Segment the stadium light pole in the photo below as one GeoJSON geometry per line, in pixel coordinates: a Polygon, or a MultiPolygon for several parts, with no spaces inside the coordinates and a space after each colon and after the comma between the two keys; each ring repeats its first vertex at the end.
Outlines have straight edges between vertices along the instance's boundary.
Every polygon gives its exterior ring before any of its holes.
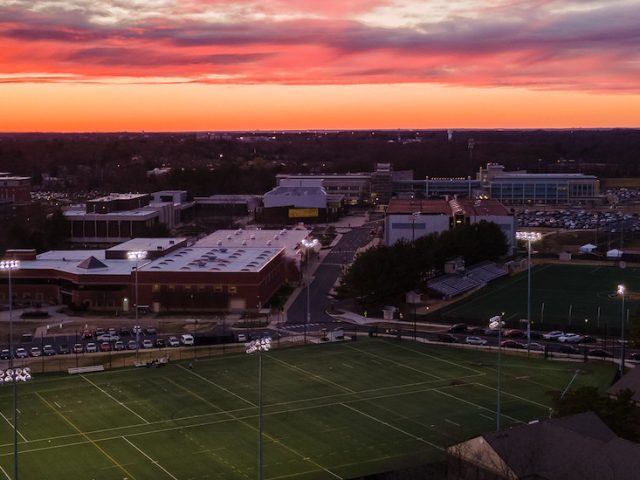
{"type": "Polygon", "coordinates": [[[129,260],[135,260],[135,305],[134,303],[135,311],[135,328],[134,326],[136,337],[136,363],[138,363],[139,357],[139,335],[140,327],[138,323],[138,279],[139,261],[145,259],[147,255],[147,251],[131,251],[127,253],[129,260]]]}
{"type": "MultiPolygon", "coordinates": [[[[7,271],[8,277],[9,313],[9,347],[10,351],[9,364],[9,368],[13,375],[15,371],[14,368],[14,360],[13,325],[12,302],[12,281],[11,272],[20,268],[20,260],[4,260],[0,262],[0,271],[7,271]]],[[[13,441],[14,447],[13,458],[14,480],[18,480],[18,437],[17,414],[17,379],[13,377],[13,389],[12,393],[13,401],[13,441]]]]}
{"type": "Polygon", "coordinates": [[[494,329],[497,325],[498,333],[498,348],[497,371],[497,392],[496,415],[496,431],[499,432],[501,427],[500,423],[501,417],[501,368],[502,338],[501,334],[504,323],[503,319],[504,315],[504,311],[501,314],[490,318],[490,322],[489,327],[494,329]]]}
{"type": "Polygon", "coordinates": [[[625,345],[624,341],[625,315],[625,294],[626,290],[624,285],[620,284],[618,287],[617,292],[621,297],[621,357],[619,370],[621,376],[624,374],[625,345]]]}
{"type": "Polygon", "coordinates": [[[542,237],[539,232],[516,232],[516,239],[527,241],[528,262],[527,263],[527,336],[527,357],[530,353],[531,333],[531,243],[535,241],[539,241],[542,237]]]}
{"type": "Polygon", "coordinates": [[[271,346],[271,337],[264,337],[245,344],[247,354],[258,353],[258,436],[258,479],[262,480],[263,476],[263,456],[262,439],[263,435],[262,416],[263,407],[262,400],[262,351],[266,352],[270,350],[271,346]]]}

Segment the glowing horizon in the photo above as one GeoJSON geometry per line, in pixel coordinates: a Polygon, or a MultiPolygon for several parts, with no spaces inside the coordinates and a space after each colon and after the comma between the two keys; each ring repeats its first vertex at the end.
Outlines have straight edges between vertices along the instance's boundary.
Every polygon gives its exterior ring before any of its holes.
{"type": "Polygon", "coordinates": [[[4,115],[0,116],[0,131],[140,131],[485,128],[634,128],[640,126],[640,43],[637,33],[637,2],[633,0],[552,0],[525,2],[518,0],[459,1],[369,0],[306,2],[290,0],[239,0],[231,4],[218,0],[40,0],[6,0],[0,8],[0,94],[4,115]]]}

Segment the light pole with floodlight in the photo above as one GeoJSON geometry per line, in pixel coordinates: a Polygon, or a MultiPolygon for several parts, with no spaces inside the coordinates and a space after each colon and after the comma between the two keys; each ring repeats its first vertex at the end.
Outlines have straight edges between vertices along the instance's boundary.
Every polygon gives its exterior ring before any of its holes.
{"type": "Polygon", "coordinates": [[[536,232],[516,232],[516,239],[527,241],[528,260],[527,267],[527,333],[527,355],[530,355],[531,333],[531,243],[535,241],[539,241],[542,237],[540,233],[536,232]]]}
{"type": "MultiPolygon", "coordinates": [[[[9,348],[10,350],[9,365],[12,374],[15,372],[13,359],[15,354],[14,350],[13,337],[12,292],[12,283],[11,272],[20,268],[20,260],[4,260],[0,262],[0,270],[8,272],[9,317],[9,348]]],[[[14,453],[13,464],[14,472],[14,480],[18,480],[18,437],[17,414],[17,381],[14,377],[13,382],[13,435],[14,453]]]]}
{"type": "Polygon", "coordinates": [[[259,364],[258,375],[258,479],[262,480],[263,476],[263,466],[262,429],[262,412],[263,408],[262,401],[262,351],[266,352],[270,350],[271,346],[271,337],[264,337],[245,344],[247,354],[258,352],[258,360],[259,364]]]}
{"type": "Polygon", "coordinates": [[[310,261],[309,250],[317,248],[319,245],[319,241],[316,239],[311,240],[303,239],[301,243],[305,250],[305,275],[304,277],[306,285],[306,313],[304,333],[304,343],[306,343],[307,337],[307,330],[309,326],[311,318],[310,305],[310,293],[309,291],[311,278],[309,274],[310,261]]]}
{"type": "Polygon", "coordinates": [[[497,392],[496,415],[496,431],[499,432],[501,427],[500,423],[501,417],[501,368],[502,338],[501,334],[504,323],[503,319],[504,315],[504,311],[501,314],[490,318],[490,322],[489,327],[493,329],[497,327],[498,333],[498,348],[497,371],[497,392]]]}
{"type": "Polygon", "coordinates": [[[625,351],[625,340],[624,336],[625,320],[625,294],[626,290],[624,285],[620,284],[618,287],[617,292],[621,297],[621,355],[620,366],[619,371],[622,376],[624,373],[625,351]]]}
{"type": "Polygon", "coordinates": [[[138,363],[139,353],[139,335],[140,327],[138,323],[138,279],[139,261],[145,259],[147,255],[147,251],[132,251],[127,254],[129,260],[135,260],[135,305],[134,303],[135,311],[135,324],[134,328],[136,336],[136,363],[138,363]]]}

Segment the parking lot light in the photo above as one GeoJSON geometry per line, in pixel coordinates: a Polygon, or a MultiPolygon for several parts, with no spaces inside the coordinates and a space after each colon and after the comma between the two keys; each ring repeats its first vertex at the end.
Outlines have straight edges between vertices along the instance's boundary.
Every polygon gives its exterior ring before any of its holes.
{"type": "Polygon", "coordinates": [[[625,296],[626,290],[624,285],[620,284],[617,288],[617,294],[621,296],[621,357],[619,371],[622,376],[624,373],[625,351],[625,339],[624,335],[625,321],[625,296]]]}
{"type": "MultiPolygon", "coordinates": [[[[135,325],[139,327],[138,320],[138,279],[139,261],[144,259],[148,256],[146,251],[131,251],[127,253],[127,257],[131,260],[135,260],[135,305],[135,325]]],[[[136,328],[136,343],[139,344],[139,328],[136,328]]],[[[136,345],[136,363],[138,363],[139,345],[136,345]]]]}
{"type": "Polygon", "coordinates": [[[527,355],[530,354],[531,332],[531,243],[540,240],[543,236],[538,232],[531,232],[523,231],[521,232],[516,232],[516,239],[526,241],[528,246],[527,250],[528,254],[527,271],[527,341],[527,355]]]}

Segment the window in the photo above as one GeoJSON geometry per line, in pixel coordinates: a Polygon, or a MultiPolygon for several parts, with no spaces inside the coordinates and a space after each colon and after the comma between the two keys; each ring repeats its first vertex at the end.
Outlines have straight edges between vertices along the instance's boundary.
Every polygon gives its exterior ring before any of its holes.
{"type": "Polygon", "coordinates": [[[158,284],[153,284],[152,288],[152,292],[159,292],[160,290],[160,285],[158,284]]]}
{"type": "Polygon", "coordinates": [[[233,294],[237,293],[237,287],[235,286],[228,286],[228,293],[233,293],[233,294]]]}
{"type": "Polygon", "coordinates": [[[213,288],[214,293],[221,293],[223,289],[221,285],[214,285],[213,288]]]}

